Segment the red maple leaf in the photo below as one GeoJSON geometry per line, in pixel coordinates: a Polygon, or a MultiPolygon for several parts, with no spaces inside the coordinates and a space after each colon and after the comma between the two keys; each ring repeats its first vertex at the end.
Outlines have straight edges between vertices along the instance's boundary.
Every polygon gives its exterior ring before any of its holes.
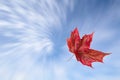
{"type": "Polygon", "coordinates": [[[93,33],[86,35],[83,36],[82,39],[80,38],[79,33],[77,28],[75,28],[71,33],[70,38],[67,39],[67,44],[70,52],[72,52],[76,57],[77,61],[79,61],[84,65],[92,67],[92,63],[95,62],[103,62],[103,57],[107,55],[109,55],[109,53],[105,53],[97,50],[91,49],[90,50],[90,46],[92,39],[94,33],[93,33]]]}

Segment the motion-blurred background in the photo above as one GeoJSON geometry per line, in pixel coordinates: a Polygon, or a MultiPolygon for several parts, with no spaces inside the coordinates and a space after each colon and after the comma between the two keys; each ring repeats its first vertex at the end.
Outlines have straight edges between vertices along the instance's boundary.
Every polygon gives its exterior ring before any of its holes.
{"type": "Polygon", "coordinates": [[[0,80],[120,80],[120,0],[0,0],[0,80]],[[83,65],[79,62],[76,61],[74,56],[69,62],[68,60],[72,55],[68,50],[66,43],[66,39],[69,37],[71,32],[75,27],[78,27],[81,36],[88,33],[95,32],[91,46],[91,48],[102,51],[112,53],[112,54],[104,58],[104,63],[93,63],[94,70],[88,67],[83,65]]]}

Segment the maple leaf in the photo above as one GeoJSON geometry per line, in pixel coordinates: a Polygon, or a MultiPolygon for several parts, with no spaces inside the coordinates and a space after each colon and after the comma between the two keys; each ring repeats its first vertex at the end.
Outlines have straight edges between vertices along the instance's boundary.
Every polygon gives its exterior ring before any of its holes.
{"type": "Polygon", "coordinates": [[[83,36],[82,39],[80,38],[79,33],[77,28],[75,28],[71,33],[70,38],[67,39],[67,44],[70,52],[72,52],[76,57],[77,61],[79,61],[84,65],[91,67],[92,67],[92,63],[95,62],[103,62],[104,55],[105,56],[111,54],[109,53],[104,53],[104,52],[92,49],[90,49],[90,45],[92,41],[92,38],[94,33],[93,33],[86,35],[83,36]]]}

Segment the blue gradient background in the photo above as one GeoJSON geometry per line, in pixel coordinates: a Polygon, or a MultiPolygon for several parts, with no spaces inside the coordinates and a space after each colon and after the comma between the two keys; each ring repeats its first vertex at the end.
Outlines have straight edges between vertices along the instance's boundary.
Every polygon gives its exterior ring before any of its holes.
{"type": "Polygon", "coordinates": [[[120,0],[0,0],[0,80],[120,80],[120,36],[120,0]],[[66,39],[69,37],[71,32],[75,27],[78,27],[81,37],[85,34],[88,34],[92,32],[95,32],[91,46],[91,48],[102,51],[112,53],[112,54],[104,58],[104,63],[93,63],[94,70],[88,67],[83,65],[79,62],[76,61],[75,56],[69,61],[67,61],[72,55],[68,50],[66,43],[66,39]]]}

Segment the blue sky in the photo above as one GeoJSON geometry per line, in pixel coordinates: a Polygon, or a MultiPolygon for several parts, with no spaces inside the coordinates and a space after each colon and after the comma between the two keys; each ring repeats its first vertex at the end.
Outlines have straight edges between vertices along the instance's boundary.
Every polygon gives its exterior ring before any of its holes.
{"type": "Polygon", "coordinates": [[[120,36],[119,38],[120,30],[120,0],[0,0],[0,80],[120,80],[120,55],[119,51],[120,45],[120,36]],[[80,33],[81,38],[84,34],[88,34],[95,31],[91,47],[91,48],[102,51],[112,53],[112,54],[104,58],[104,63],[93,63],[94,70],[88,67],[83,65],[79,62],[76,61],[75,56],[69,61],[67,61],[72,55],[68,50],[66,43],[66,39],[69,37],[71,32],[76,26],[80,33]]]}

